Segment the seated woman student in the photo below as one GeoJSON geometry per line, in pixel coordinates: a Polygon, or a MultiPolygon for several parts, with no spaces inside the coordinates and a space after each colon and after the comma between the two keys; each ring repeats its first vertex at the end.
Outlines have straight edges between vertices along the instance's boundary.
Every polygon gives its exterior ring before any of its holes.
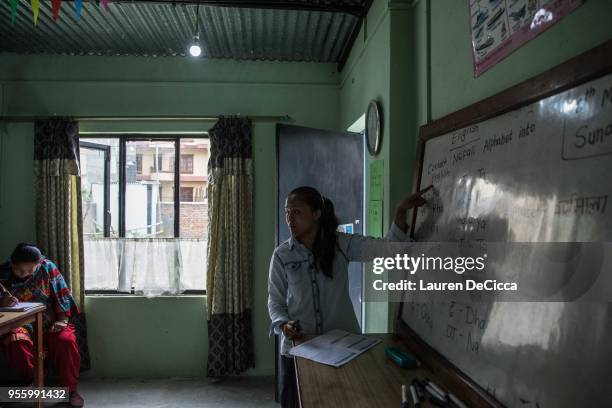
{"type": "MultiPolygon", "coordinates": [[[[80,358],[73,325],[68,323],[68,318],[79,312],[71,293],[56,265],[42,255],[40,250],[33,245],[22,243],[17,246],[11,255],[10,262],[0,269],[0,282],[9,291],[1,294],[0,306],[13,306],[19,301],[44,303],[47,307],[43,322],[43,328],[45,335],[43,344],[48,351],[48,357],[59,375],[59,386],[69,388],[70,406],[83,407],[84,401],[77,390],[80,368],[80,358]]],[[[34,377],[34,350],[32,326],[28,325],[13,330],[0,338],[8,363],[24,381],[32,382],[34,377]]]]}
{"type": "MultiPolygon", "coordinates": [[[[285,210],[286,221],[292,236],[274,250],[270,265],[268,287],[268,307],[274,333],[282,334],[281,353],[280,396],[282,408],[294,407],[297,403],[297,392],[293,358],[288,354],[292,339],[300,338],[304,334],[320,334],[336,328],[358,334],[360,330],[349,295],[348,266],[349,261],[370,261],[365,254],[381,247],[380,239],[337,232],[338,222],[332,202],[312,187],[299,187],[290,192],[286,199],[285,210]]],[[[386,241],[408,241],[406,215],[408,210],[424,204],[425,200],[421,196],[428,188],[403,199],[396,209],[395,220],[385,238],[386,241]]]]}

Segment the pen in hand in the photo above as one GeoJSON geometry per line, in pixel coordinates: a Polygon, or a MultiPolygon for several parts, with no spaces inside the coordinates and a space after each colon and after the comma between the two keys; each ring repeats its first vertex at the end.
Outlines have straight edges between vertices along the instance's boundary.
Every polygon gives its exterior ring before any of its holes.
{"type": "Polygon", "coordinates": [[[301,327],[298,319],[295,321],[290,321],[284,324],[282,330],[285,335],[286,336],[291,339],[299,339],[304,336],[301,332],[301,327]]]}
{"type": "Polygon", "coordinates": [[[2,297],[0,300],[0,305],[6,307],[6,306],[10,307],[14,306],[18,303],[18,299],[12,295],[10,291],[0,283],[0,291],[2,291],[2,297]]]}

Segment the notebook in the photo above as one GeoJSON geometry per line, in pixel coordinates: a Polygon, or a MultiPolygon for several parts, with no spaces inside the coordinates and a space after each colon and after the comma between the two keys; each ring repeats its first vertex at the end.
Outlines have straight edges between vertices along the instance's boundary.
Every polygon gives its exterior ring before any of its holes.
{"type": "Polygon", "coordinates": [[[10,306],[0,307],[0,311],[9,312],[19,312],[26,311],[35,307],[42,305],[42,303],[34,302],[20,302],[13,306],[10,306]]]}

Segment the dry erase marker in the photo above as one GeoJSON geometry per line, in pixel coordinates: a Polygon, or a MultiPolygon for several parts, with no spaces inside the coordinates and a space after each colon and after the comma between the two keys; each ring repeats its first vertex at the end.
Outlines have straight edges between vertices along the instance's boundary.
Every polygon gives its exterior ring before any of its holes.
{"type": "Polygon", "coordinates": [[[431,396],[440,401],[444,402],[446,401],[445,397],[437,392],[430,384],[426,383],[426,385],[424,382],[424,387],[425,389],[430,395],[431,396]]]}
{"type": "Polygon", "coordinates": [[[468,408],[467,405],[466,405],[453,394],[449,392],[448,396],[451,402],[457,406],[459,408],[468,408]]]}
{"type": "Polygon", "coordinates": [[[426,377],[425,380],[425,382],[429,384],[433,389],[445,398],[446,398],[446,392],[426,377]]]}
{"type": "Polygon", "coordinates": [[[445,402],[447,401],[436,399],[438,398],[430,397],[429,402],[433,405],[444,408],[454,408],[452,404],[445,402]]]}
{"type": "Polygon", "coordinates": [[[408,396],[408,389],[407,385],[402,385],[402,408],[410,408],[410,406],[408,396]]]}
{"type": "Polygon", "coordinates": [[[418,397],[416,389],[414,385],[410,385],[410,391],[412,398],[414,407],[417,408],[419,408],[420,404],[419,403],[419,397],[418,397]]]}
{"type": "Polygon", "coordinates": [[[412,381],[412,385],[413,385],[415,389],[419,400],[421,400],[421,401],[425,399],[424,392],[422,385],[417,379],[415,379],[412,381]]]}

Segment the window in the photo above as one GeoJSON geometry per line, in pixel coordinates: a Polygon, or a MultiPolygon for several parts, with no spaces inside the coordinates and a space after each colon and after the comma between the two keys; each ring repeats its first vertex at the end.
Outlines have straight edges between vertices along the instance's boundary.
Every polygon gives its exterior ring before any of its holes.
{"type": "Polygon", "coordinates": [[[193,174],[193,160],[194,156],[192,155],[181,155],[180,164],[180,172],[186,174],[193,174]]]}
{"type": "Polygon", "coordinates": [[[181,202],[193,202],[194,200],[194,188],[192,187],[181,187],[180,190],[180,198],[181,202]]]}
{"type": "Polygon", "coordinates": [[[168,171],[174,171],[175,169],[175,159],[173,155],[169,160],[168,171]]]}
{"type": "Polygon", "coordinates": [[[118,136],[111,138],[81,137],[81,156],[85,262],[85,288],[88,293],[104,291],[153,294],[177,293],[187,290],[204,291],[206,286],[205,274],[208,219],[207,201],[201,193],[207,186],[208,139],[180,138],[142,138],[127,136],[118,136]],[[188,152],[179,155],[181,169],[190,170],[184,175],[176,172],[175,165],[178,152],[188,152]]]}
{"type": "Polygon", "coordinates": [[[141,154],[137,154],[136,157],[136,170],[137,174],[142,174],[142,165],[143,155],[141,154]]]}

